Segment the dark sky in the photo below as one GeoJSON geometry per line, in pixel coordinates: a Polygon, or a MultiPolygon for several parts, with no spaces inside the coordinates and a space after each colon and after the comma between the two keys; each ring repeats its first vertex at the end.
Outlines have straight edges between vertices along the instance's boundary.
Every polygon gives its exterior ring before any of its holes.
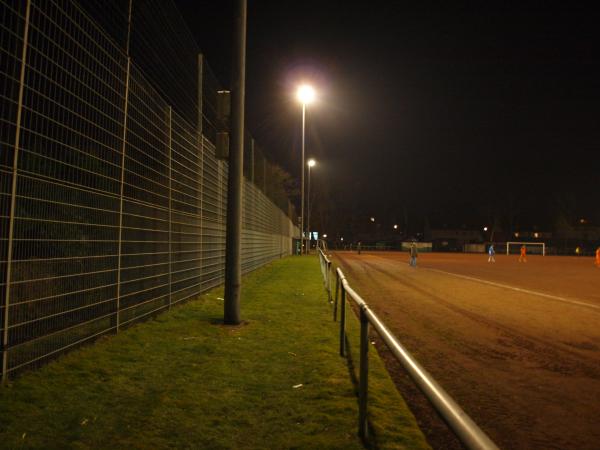
{"type": "MultiPolygon", "coordinates": [[[[600,223],[600,110],[599,15],[576,5],[550,10],[542,2],[468,8],[423,6],[420,2],[253,1],[249,2],[247,64],[247,121],[249,129],[273,160],[299,178],[300,164],[300,107],[294,100],[295,87],[302,80],[312,81],[319,94],[319,103],[309,106],[307,153],[320,161],[313,173],[315,189],[321,189],[339,206],[334,210],[337,221],[359,215],[373,215],[394,223],[406,212],[418,224],[425,216],[435,224],[478,224],[486,221],[494,211],[505,219],[512,214],[518,226],[550,228],[561,214],[571,219],[581,216],[600,223]]],[[[176,1],[216,74],[227,84],[230,70],[233,1],[176,1]]]]}

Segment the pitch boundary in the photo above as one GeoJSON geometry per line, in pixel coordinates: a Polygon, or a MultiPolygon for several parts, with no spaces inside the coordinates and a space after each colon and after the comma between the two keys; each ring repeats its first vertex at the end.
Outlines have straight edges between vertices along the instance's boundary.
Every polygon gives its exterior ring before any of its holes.
{"type": "Polygon", "coordinates": [[[596,310],[600,310],[600,306],[593,304],[576,300],[569,299],[567,298],[544,293],[531,290],[508,285],[474,277],[454,273],[441,270],[421,266],[422,269],[440,273],[448,275],[497,287],[512,290],[519,292],[538,296],[569,304],[591,308],[596,310]]]}

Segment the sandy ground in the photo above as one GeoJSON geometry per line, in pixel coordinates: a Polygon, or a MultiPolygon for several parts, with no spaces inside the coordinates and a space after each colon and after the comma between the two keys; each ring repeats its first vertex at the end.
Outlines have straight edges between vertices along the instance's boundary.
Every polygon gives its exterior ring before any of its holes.
{"type": "MultiPolygon", "coordinates": [[[[593,265],[593,258],[528,256],[528,263],[518,263],[518,256],[497,255],[495,264],[487,263],[487,255],[459,254],[419,254],[417,269],[407,266],[407,253],[365,253],[335,252],[334,256],[353,287],[367,301],[407,348],[494,441],[503,449],[600,449],[600,270],[593,265]]],[[[433,447],[452,448],[451,443],[432,439],[433,447]]],[[[391,372],[396,379],[404,377],[394,368],[391,372]]]]}

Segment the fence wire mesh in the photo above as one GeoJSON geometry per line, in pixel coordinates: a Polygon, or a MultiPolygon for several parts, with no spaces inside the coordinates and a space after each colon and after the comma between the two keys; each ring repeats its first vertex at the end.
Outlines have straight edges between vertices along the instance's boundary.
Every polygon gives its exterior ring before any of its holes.
{"type": "MultiPolygon", "coordinates": [[[[211,118],[218,82],[202,61],[188,34],[178,32],[175,40],[155,46],[147,30],[164,27],[166,32],[182,24],[169,2],[146,1],[106,1],[103,9],[95,2],[78,3],[72,0],[0,0],[0,323],[2,338],[2,379],[28,368],[33,368],[78,345],[131,324],[224,282],[227,163],[216,159],[211,118]],[[195,72],[176,81],[177,65],[191,62],[195,72]],[[160,19],[148,11],[159,4],[167,11],[160,19]],[[172,50],[174,54],[168,62],[159,59],[172,50]],[[131,32],[131,24],[140,24],[137,35],[131,32]],[[188,42],[176,50],[172,42],[188,42]],[[192,84],[193,95],[183,95],[192,84]],[[158,59],[156,73],[150,70],[158,59]],[[105,15],[114,14],[114,22],[105,15]]],[[[299,234],[289,219],[251,180],[244,181],[242,263],[245,273],[291,252],[291,236],[299,234]]]]}

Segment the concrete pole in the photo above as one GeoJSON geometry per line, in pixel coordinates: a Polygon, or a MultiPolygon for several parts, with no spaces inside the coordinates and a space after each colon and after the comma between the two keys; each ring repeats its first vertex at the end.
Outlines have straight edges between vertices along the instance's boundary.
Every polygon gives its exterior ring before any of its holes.
{"type": "Polygon", "coordinates": [[[302,109],[302,155],[301,190],[301,246],[302,244],[301,251],[303,253],[307,253],[305,246],[305,239],[304,232],[305,234],[304,223],[304,213],[305,209],[304,204],[304,195],[305,191],[304,184],[305,162],[305,126],[306,106],[303,102],[302,109]]]}
{"type": "Polygon", "coordinates": [[[224,306],[224,323],[233,325],[240,324],[241,262],[241,231],[243,154],[244,136],[245,73],[247,0],[237,0],[235,24],[236,34],[234,42],[231,99],[231,141],[229,159],[228,193],[226,235],[225,293],[224,306]]]}
{"type": "Polygon", "coordinates": [[[307,254],[310,254],[311,240],[310,216],[311,215],[310,208],[310,188],[311,168],[309,164],[308,168],[308,172],[307,193],[307,230],[308,234],[307,245],[307,254]]]}

